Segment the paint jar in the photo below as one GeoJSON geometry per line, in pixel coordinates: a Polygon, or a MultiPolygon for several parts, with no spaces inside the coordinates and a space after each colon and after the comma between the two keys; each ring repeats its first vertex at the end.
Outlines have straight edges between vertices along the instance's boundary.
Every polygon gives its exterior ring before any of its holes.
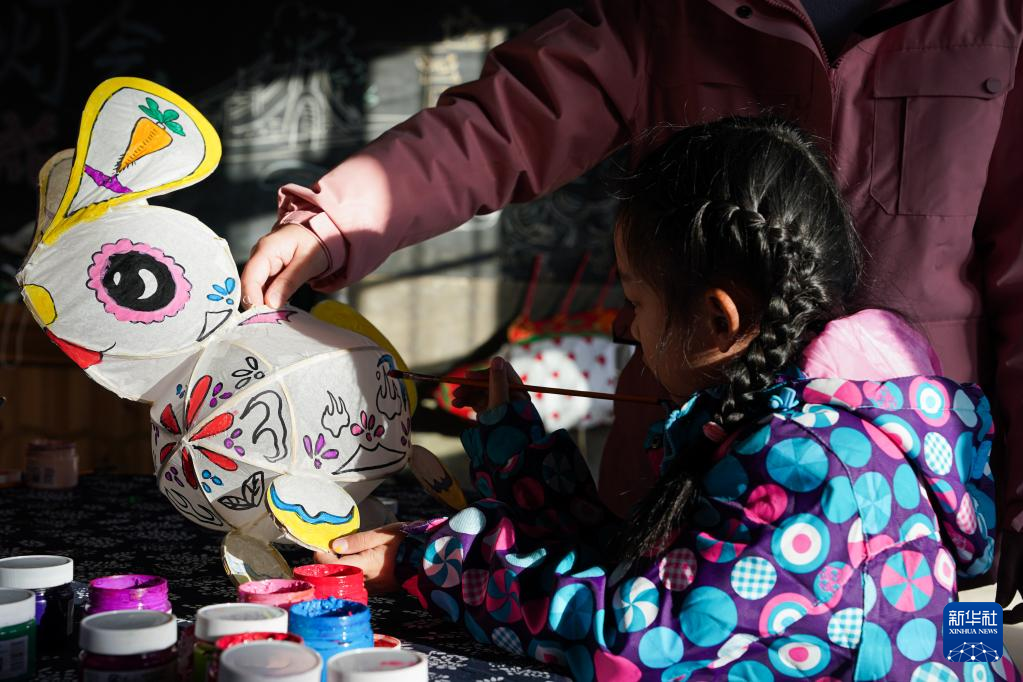
{"type": "Polygon", "coordinates": [[[195,682],[204,682],[207,678],[210,659],[216,648],[215,642],[225,636],[253,632],[269,632],[288,633],[288,612],[276,606],[244,603],[225,603],[207,606],[199,609],[196,615],[194,630],[195,640],[192,651],[191,679],[195,682]]]}
{"type": "Polygon", "coordinates": [[[288,633],[252,632],[235,635],[229,635],[218,639],[215,644],[215,649],[211,654],[207,674],[207,682],[217,682],[219,671],[219,659],[223,652],[231,647],[257,641],[286,641],[303,644],[301,637],[288,633]]]}
{"type": "Polygon", "coordinates": [[[374,648],[401,648],[401,641],[397,638],[389,635],[374,633],[374,648]]]}
{"type": "Polygon", "coordinates": [[[89,615],[82,620],[80,629],[81,663],[81,678],[90,682],[110,682],[126,680],[136,680],[148,682],[176,682],[178,678],[176,645],[178,632],[175,617],[169,613],[147,610],[121,610],[89,615]]]}
{"type": "Polygon", "coordinates": [[[35,673],[37,624],[35,618],[36,605],[35,594],[30,590],[10,588],[0,588],[0,680],[9,681],[18,681],[34,679],[35,673]]]}
{"type": "Polygon", "coordinates": [[[303,602],[292,606],[289,611],[289,631],[302,637],[306,645],[320,653],[325,660],[342,651],[352,649],[373,647],[373,636],[370,623],[370,612],[367,606],[358,602],[333,598],[303,602]]]}
{"type": "Polygon", "coordinates": [[[365,587],[364,572],[357,567],[338,564],[313,564],[297,567],[293,570],[295,576],[313,585],[316,599],[336,598],[352,600],[368,605],[368,594],[365,587]]]}
{"type": "Polygon", "coordinates": [[[78,457],[74,442],[50,440],[34,440],[29,443],[26,454],[25,481],[26,485],[31,488],[57,490],[74,488],[78,483],[78,457]]]}
{"type": "Polygon", "coordinates": [[[232,647],[224,651],[220,659],[219,681],[224,682],[320,682],[323,677],[323,660],[315,650],[297,643],[285,641],[263,641],[248,643],[232,647]]]}
{"type": "Polygon", "coordinates": [[[354,650],[337,654],[328,661],[328,682],[428,682],[428,657],[420,652],[389,649],[374,649],[372,650],[354,650]]]}
{"type": "Polygon", "coordinates": [[[315,598],[313,585],[303,580],[285,579],[267,579],[242,583],[238,589],[239,601],[247,603],[268,604],[286,609],[291,605],[315,598]]]}
{"type": "Polygon", "coordinates": [[[75,642],[73,635],[75,624],[74,591],[71,585],[73,578],[73,560],[67,557],[43,555],[27,555],[0,559],[0,587],[5,587],[31,590],[35,595],[39,650],[49,653],[69,649],[73,651],[75,642]]]}
{"type": "Polygon", "coordinates": [[[92,614],[116,610],[152,610],[171,614],[172,608],[168,598],[168,584],[166,579],[157,576],[138,574],[107,576],[94,579],[89,584],[89,599],[88,614],[92,614]]]}

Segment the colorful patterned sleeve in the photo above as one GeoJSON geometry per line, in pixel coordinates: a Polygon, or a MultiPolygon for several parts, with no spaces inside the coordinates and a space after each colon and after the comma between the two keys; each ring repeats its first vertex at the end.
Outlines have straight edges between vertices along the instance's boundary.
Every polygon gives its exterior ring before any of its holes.
{"type": "Polygon", "coordinates": [[[519,521],[521,530],[537,538],[577,538],[588,535],[588,529],[599,528],[606,530],[606,523],[615,521],[598,497],[596,485],[583,458],[567,431],[558,430],[548,434],[536,409],[530,400],[517,400],[491,409],[478,415],[479,426],[462,432],[462,443],[470,459],[471,473],[476,489],[482,497],[497,500],[527,512],[519,521]]]}

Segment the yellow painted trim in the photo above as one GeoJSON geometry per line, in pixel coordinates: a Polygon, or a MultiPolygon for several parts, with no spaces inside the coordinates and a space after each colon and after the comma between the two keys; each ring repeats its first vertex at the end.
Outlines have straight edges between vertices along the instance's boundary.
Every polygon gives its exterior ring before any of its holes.
{"type": "Polygon", "coordinates": [[[158,193],[163,193],[195,183],[212,173],[219,163],[222,150],[219,136],[206,118],[189,103],[172,91],[148,80],[130,77],[119,77],[106,80],[97,87],[90,96],[83,111],[80,130],[69,184],[52,223],[44,233],[41,241],[51,246],[68,230],[80,223],[97,219],[112,207],[158,193]],[[121,195],[100,203],[87,206],[71,216],[66,215],[79,188],[84,174],[85,161],[91,140],[93,126],[102,107],[113,94],[125,88],[137,89],[145,93],[152,94],[172,103],[195,123],[205,143],[206,153],[196,170],[184,177],[147,190],[121,195]]]}
{"type": "MultiPolygon", "coordinates": [[[[318,319],[338,327],[349,330],[366,337],[378,344],[393,357],[398,368],[403,371],[409,371],[409,367],[393,345],[370,321],[349,305],[333,300],[325,300],[315,305],[311,310],[311,314],[318,319]]],[[[415,383],[410,380],[403,380],[409,397],[410,405],[410,414],[414,414],[417,406],[417,394],[415,383]]]]}

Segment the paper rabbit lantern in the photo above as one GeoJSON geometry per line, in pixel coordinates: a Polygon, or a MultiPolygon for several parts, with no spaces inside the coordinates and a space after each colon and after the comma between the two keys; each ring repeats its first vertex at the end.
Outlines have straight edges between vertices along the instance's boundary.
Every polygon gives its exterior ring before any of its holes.
{"type": "Polygon", "coordinates": [[[29,257],[18,276],[25,302],[51,338],[97,382],[125,398],[151,403],[153,461],[161,492],[184,515],[205,528],[233,532],[225,546],[225,561],[242,576],[259,577],[287,571],[269,542],[288,540],[313,549],[326,549],[330,540],[359,528],[359,504],[386,475],[403,468],[411,450],[410,421],[415,399],[414,386],[388,377],[387,370],[405,367],[395,350],[369,322],[340,303],[326,310],[334,325],[292,308],[238,312],[239,276],[227,244],[196,218],[170,208],[148,205],[144,198],[196,183],[214,171],[220,156],[220,140],[211,125],[188,102],[161,86],[135,78],[114,78],[97,87],[85,107],[77,148],[56,154],[42,170],[39,224],[29,257]]]}

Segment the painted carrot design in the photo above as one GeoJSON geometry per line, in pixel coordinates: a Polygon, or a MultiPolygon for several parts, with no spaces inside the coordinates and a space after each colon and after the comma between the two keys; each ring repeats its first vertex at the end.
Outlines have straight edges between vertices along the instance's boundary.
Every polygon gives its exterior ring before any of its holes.
{"type": "Polygon", "coordinates": [[[147,155],[169,146],[173,139],[170,132],[184,137],[184,129],[176,120],[179,116],[178,112],[170,109],[160,112],[157,101],[146,97],[147,106],[138,106],[148,117],[140,117],[135,123],[129,144],[121,158],[115,173],[119,173],[129,166],[147,155]]]}
{"type": "Polygon", "coordinates": [[[146,114],[135,122],[130,140],[112,175],[107,174],[86,164],[84,172],[98,185],[116,193],[127,193],[133,191],[120,183],[117,176],[129,166],[146,156],[170,145],[173,140],[171,133],[181,136],[185,136],[184,128],[175,120],[179,118],[179,112],[169,109],[161,112],[158,104],[154,99],[147,97],[145,106],[139,105],[139,109],[146,114]]]}

